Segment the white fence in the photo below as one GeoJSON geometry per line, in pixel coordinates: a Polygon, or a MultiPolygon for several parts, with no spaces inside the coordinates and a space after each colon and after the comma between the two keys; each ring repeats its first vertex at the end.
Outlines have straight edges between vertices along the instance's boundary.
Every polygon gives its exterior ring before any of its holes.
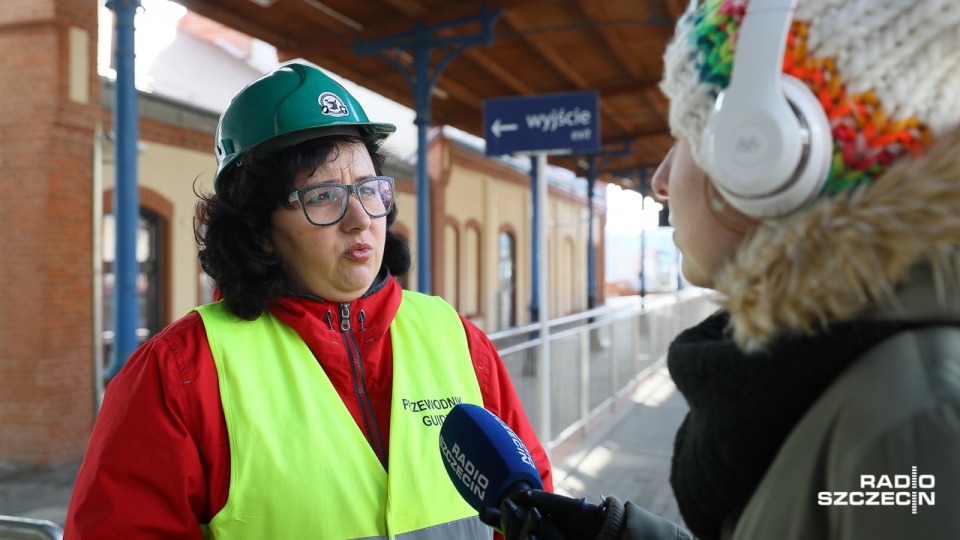
{"type": "Polygon", "coordinates": [[[578,430],[588,425],[590,419],[615,404],[618,397],[631,390],[666,353],[670,343],[679,332],[696,324],[717,309],[706,290],[695,288],[686,288],[679,291],[645,297],[614,298],[605,306],[574,315],[548,321],[546,346],[540,338],[541,324],[534,324],[489,335],[504,361],[530,420],[548,451],[563,442],[578,430]]]}
{"type": "Polygon", "coordinates": [[[61,540],[63,536],[63,531],[56,523],[46,520],[42,520],[10,516],[0,516],[0,539],[33,540],[61,540]]]}

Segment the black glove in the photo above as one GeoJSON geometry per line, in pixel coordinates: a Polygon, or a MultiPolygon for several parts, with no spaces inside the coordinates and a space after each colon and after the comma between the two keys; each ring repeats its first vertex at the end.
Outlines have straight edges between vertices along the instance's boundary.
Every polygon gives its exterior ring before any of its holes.
{"type": "Polygon", "coordinates": [[[582,498],[576,499],[540,490],[532,489],[512,493],[502,501],[500,509],[500,529],[507,540],[594,540],[601,536],[614,538],[617,536],[605,534],[609,531],[618,535],[623,524],[623,504],[611,497],[599,505],[593,504],[582,498]]]}

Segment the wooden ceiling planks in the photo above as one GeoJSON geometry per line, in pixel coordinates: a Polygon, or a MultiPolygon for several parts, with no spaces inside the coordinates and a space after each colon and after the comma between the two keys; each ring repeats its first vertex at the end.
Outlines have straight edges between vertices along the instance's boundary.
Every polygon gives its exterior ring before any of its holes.
{"type": "MultiPolygon", "coordinates": [[[[614,153],[630,139],[630,155],[607,157],[608,171],[656,167],[672,143],[667,125],[668,106],[657,85],[662,75],[662,56],[675,22],[685,9],[688,0],[487,0],[488,11],[503,10],[493,27],[494,38],[489,47],[475,46],[463,52],[440,74],[432,100],[431,116],[435,123],[446,123],[481,137],[483,100],[499,97],[595,90],[600,93],[602,142],[614,153]]],[[[427,27],[478,15],[484,3],[477,0],[278,0],[266,9],[249,0],[177,0],[192,11],[276,46],[282,59],[303,58],[409,107],[413,102],[407,80],[396,67],[379,56],[358,57],[351,47],[358,39],[369,40],[410,32],[419,21],[427,27]]],[[[433,34],[439,38],[478,32],[479,24],[442,29],[433,34]]],[[[396,48],[394,60],[412,73],[412,46],[396,48]]],[[[553,157],[551,162],[580,172],[573,158],[553,157]]],[[[601,179],[629,185],[602,172],[601,179]]]]}

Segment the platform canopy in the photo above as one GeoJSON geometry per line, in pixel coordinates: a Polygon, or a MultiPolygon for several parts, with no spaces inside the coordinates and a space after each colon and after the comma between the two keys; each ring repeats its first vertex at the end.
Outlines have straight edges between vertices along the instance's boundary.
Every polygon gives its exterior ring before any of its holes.
{"type": "MultiPolygon", "coordinates": [[[[440,72],[432,97],[431,115],[432,125],[450,125],[480,137],[484,136],[483,113],[484,100],[499,97],[586,91],[599,91],[602,149],[611,155],[603,160],[600,179],[635,188],[640,169],[655,167],[672,144],[667,125],[667,102],[657,86],[662,74],[662,56],[676,20],[686,6],[686,0],[396,0],[176,0],[186,8],[222,24],[276,46],[281,61],[300,57],[404,105],[414,106],[408,78],[396,65],[411,65],[416,47],[402,43],[386,51],[391,61],[380,55],[357,55],[357,44],[413,32],[419,24],[427,28],[477,16],[483,9],[500,14],[494,22],[490,47],[479,45],[465,50],[440,72]]],[[[432,34],[435,39],[480,31],[479,24],[447,27],[432,34]]],[[[582,173],[582,156],[551,156],[550,163],[582,173]]],[[[442,56],[442,47],[432,52],[442,56]]]]}

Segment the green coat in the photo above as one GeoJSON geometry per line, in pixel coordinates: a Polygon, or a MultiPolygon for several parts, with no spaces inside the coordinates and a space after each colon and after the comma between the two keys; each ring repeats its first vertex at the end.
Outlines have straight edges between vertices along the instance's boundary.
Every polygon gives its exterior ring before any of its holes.
{"type": "MultiPolygon", "coordinates": [[[[735,539],[825,539],[838,540],[903,538],[960,539],[960,327],[936,327],[903,332],[877,345],[857,361],[822,395],[791,433],[740,517],[731,516],[725,536],[735,539]],[[919,503],[913,515],[912,500],[915,491],[919,503]],[[913,487],[914,468],[920,483],[913,487]],[[909,479],[910,486],[901,487],[909,479]]],[[[931,279],[911,284],[898,294],[904,309],[896,314],[892,308],[876,310],[870,316],[960,321],[957,302],[939,306],[931,279]]]]}

